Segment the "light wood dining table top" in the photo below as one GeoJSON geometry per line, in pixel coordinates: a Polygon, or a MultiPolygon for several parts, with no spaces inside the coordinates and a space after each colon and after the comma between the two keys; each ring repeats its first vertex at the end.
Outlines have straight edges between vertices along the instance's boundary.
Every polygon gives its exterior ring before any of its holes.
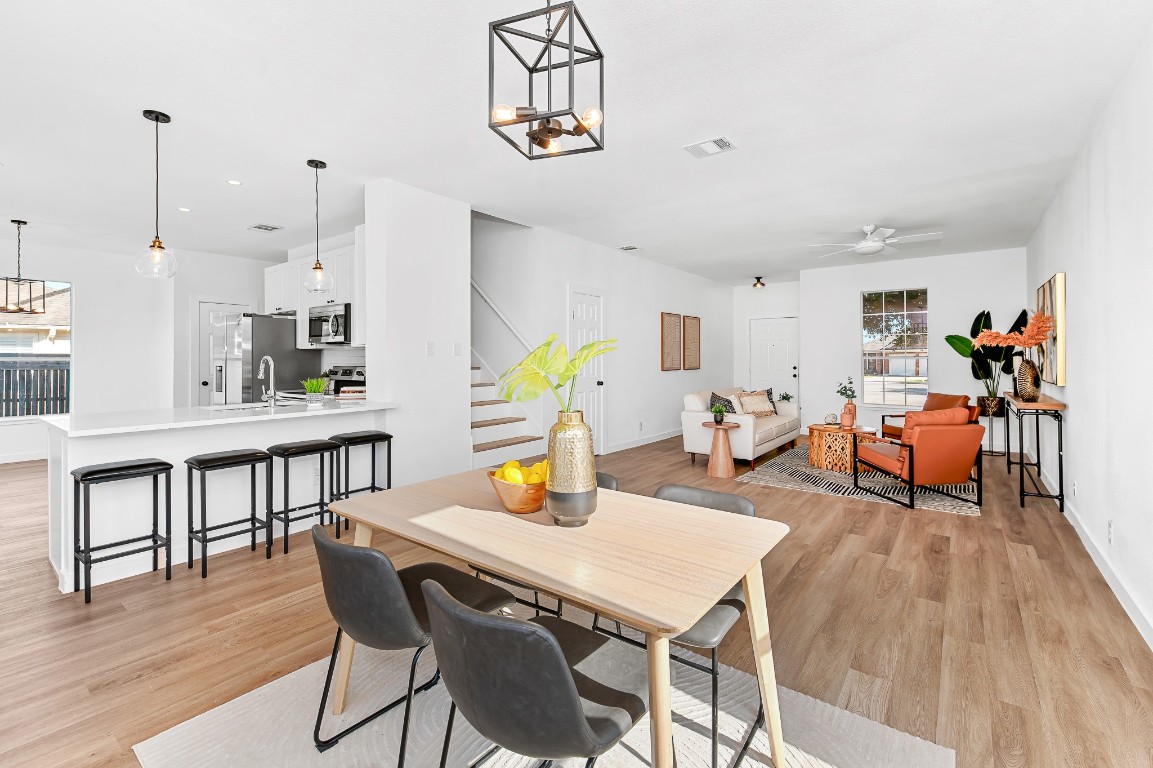
{"type": "Polygon", "coordinates": [[[674,637],[692,626],[790,531],[783,523],[600,488],[596,511],[582,528],[557,527],[545,510],[523,516],[505,512],[484,470],[475,470],[378,493],[362,495],[330,504],[336,514],[440,552],[591,609],[657,636],[674,637]]]}

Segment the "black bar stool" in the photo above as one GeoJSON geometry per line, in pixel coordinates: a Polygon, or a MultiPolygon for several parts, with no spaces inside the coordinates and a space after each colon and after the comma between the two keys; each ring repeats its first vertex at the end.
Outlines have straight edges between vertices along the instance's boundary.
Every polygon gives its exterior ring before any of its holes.
{"type": "MultiPolygon", "coordinates": [[[[290,523],[318,515],[324,525],[324,514],[328,509],[324,491],[325,457],[328,456],[330,461],[335,461],[340,445],[332,441],[320,439],[277,444],[269,447],[266,451],[273,457],[283,458],[283,509],[269,513],[272,519],[279,520],[284,526],[283,552],[287,554],[289,550],[289,529],[290,523]],[[320,490],[317,502],[294,507],[290,507],[290,488],[289,461],[294,458],[301,458],[307,456],[318,456],[320,464],[319,471],[320,490]],[[292,513],[305,510],[314,510],[294,517],[292,513]]],[[[335,530],[339,538],[339,524],[335,530]]],[[[270,468],[274,465],[270,459],[270,468]]],[[[269,483],[270,489],[272,482],[270,478],[269,483]]]]}
{"type": "Polygon", "coordinates": [[[84,567],[84,581],[85,603],[91,603],[91,565],[147,551],[152,551],[152,571],[158,570],[158,549],[165,549],[166,580],[171,580],[171,552],[170,543],[171,521],[171,463],[153,458],[91,465],[74,469],[71,473],[74,478],[74,505],[73,509],[74,541],[74,592],[79,590],[81,563],[84,567]],[[145,477],[152,477],[153,503],[152,529],[150,534],[95,546],[91,545],[91,516],[90,491],[91,485],[145,477]],[[159,533],[159,479],[162,474],[165,479],[166,504],[164,536],[159,533]],[[93,558],[94,552],[135,544],[147,540],[149,545],[93,558]]]}
{"type": "Polygon", "coordinates": [[[367,430],[334,435],[329,439],[341,447],[344,453],[343,462],[344,470],[343,483],[340,483],[341,459],[338,451],[335,467],[336,483],[331,485],[334,492],[333,499],[348,498],[351,494],[366,491],[375,492],[391,489],[391,443],[393,436],[386,432],[375,430],[367,430]],[[369,485],[358,488],[351,488],[350,475],[350,449],[353,447],[367,445],[371,447],[371,465],[369,485]],[[385,483],[383,487],[377,485],[376,474],[376,453],[378,444],[384,444],[387,449],[385,483]]]}
{"type": "Polygon", "coordinates": [[[251,535],[251,550],[256,551],[256,530],[264,529],[266,533],[266,558],[271,558],[272,534],[272,486],[271,455],[260,449],[241,449],[197,455],[184,460],[187,466],[188,536],[188,569],[193,568],[193,541],[200,542],[201,572],[202,579],[207,577],[207,543],[247,533],[251,535]],[[246,467],[250,467],[250,516],[209,526],[207,522],[207,497],[206,478],[209,471],[246,467]],[[265,520],[258,520],[256,513],[257,479],[257,466],[263,464],[265,468],[265,520]],[[194,522],[194,490],[193,471],[199,471],[200,501],[199,529],[194,522]],[[227,532],[211,535],[212,531],[244,526],[227,532]]]}

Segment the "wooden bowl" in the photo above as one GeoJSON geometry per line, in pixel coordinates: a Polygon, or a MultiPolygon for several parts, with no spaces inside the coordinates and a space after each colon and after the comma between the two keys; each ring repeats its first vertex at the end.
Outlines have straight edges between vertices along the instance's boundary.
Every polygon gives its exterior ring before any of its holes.
{"type": "Polygon", "coordinates": [[[546,483],[516,484],[495,478],[495,471],[488,471],[488,476],[502,504],[507,511],[516,514],[528,514],[541,510],[544,504],[546,483]]]}

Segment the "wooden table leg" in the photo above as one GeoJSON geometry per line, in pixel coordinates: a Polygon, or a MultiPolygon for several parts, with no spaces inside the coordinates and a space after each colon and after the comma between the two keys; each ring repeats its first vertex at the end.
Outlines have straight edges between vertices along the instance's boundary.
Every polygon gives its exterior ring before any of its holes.
{"type": "Polygon", "coordinates": [[[763,578],[761,565],[758,561],[745,575],[742,582],[747,602],[747,613],[762,702],[765,710],[766,720],[770,741],[770,754],[775,768],[787,768],[787,760],[782,733],[774,663],[770,638],[763,578]]]}
{"type": "Polygon", "coordinates": [[[727,479],[735,477],[735,466],[731,450],[731,445],[727,430],[714,428],[714,433],[707,472],[708,477],[727,479]]]}
{"type": "MultiPolygon", "coordinates": [[[[336,677],[336,684],[333,696],[332,709],[334,715],[340,715],[344,710],[352,666],[354,651],[356,643],[348,634],[343,633],[341,640],[336,677]]],[[[374,530],[362,523],[357,523],[354,535],[354,546],[371,547],[374,530]]]]}
{"type": "Polygon", "coordinates": [[[673,768],[673,749],[669,639],[649,633],[647,637],[651,749],[651,765],[655,768],[673,768]]]}

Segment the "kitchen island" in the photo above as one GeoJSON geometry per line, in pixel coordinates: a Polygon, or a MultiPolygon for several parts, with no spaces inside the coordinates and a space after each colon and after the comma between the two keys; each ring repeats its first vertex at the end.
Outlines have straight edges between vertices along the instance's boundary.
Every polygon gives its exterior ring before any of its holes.
{"type": "MultiPolygon", "coordinates": [[[[174,569],[187,561],[187,485],[185,459],[198,454],[249,448],[265,449],[277,443],[326,438],[337,433],[384,428],[385,411],[397,407],[396,403],[327,401],[322,407],[310,408],[302,404],[239,404],[115,413],[79,414],[40,417],[48,427],[49,463],[49,557],[62,592],[72,591],[73,515],[72,469],[87,465],[157,457],[172,464],[172,554],[174,569]]],[[[151,481],[135,480],[95,487],[91,496],[92,543],[116,541],[147,533],[151,526],[151,481]]],[[[213,472],[207,488],[209,524],[247,516],[250,505],[248,470],[213,472]]],[[[316,501],[320,479],[316,456],[291,461],[291,498],[293,506],[316,501]]],[[[146,552],[96,564],[92,568],[93,586],[151,571],[151,554],[146,552]]],[[[353,451],[351,465],[354,485],[362,486],[369,470],[368,450],[353,451]]],[[[250,544],[248,536],[239,536],[211,543],[209,555],[250,544]]],[[[273,507],[282,508],[282,461],[276,460],[273,507]]],[[[264,516],[264,470],[258,470],[257,514],[264,516]]],[[[308,521],[301,521],[292,530],[307,530],[308,521]]],[[[274,521],[274,535],[282,535],[282,525],[274,521]]],[[[262,545],[252,557],[265,558],[262,545]]]]}

